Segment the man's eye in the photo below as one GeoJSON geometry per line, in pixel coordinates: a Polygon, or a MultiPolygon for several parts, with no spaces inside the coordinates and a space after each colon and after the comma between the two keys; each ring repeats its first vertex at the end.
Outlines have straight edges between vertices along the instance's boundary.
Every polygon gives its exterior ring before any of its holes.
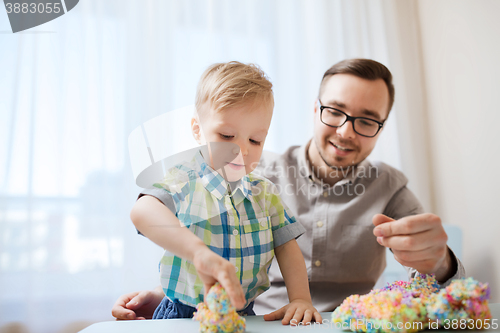
{"type": "Polygon", "coordinates": [[[359,124],[360,122],[361,126],[366,127],[375,127],[376,125],[376,123],[372,121],[360,119],[359,124]]]}
{"type": "Polygon", "coordinates": [[[255,145],[260,145],[261,143],[261,142],[254,140],[250,139],[250,142],[255,145]]]}
{"type": "Polygon", "coordinates": [[[227,140],[230,139],[231,139],[235,136],[228,135],[220,134],[220,137],[227,140]]]}
{"type": "Polygon", "coordinates": [[[342,113],[336,110],[328,110],[331,116],[336,117],[343,117],[346,116],[342,113]]]}

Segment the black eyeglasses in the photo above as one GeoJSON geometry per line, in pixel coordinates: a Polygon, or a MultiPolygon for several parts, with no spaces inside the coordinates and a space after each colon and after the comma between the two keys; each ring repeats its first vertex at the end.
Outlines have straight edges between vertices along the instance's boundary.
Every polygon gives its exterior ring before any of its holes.
{"type": "Polygon", "coordinates": [[[352,122],[354,131],[358,134],[365,137],[373,137],[377,135],[380,130],[383,126],[385,121],[381,122],[369,118],[361,117],[352,117],[348,115],[344,112],[335,108],[321,105],[321,101],[318,99],[319,104],[320,108],[320,119],[325,125],[336,128],[343,126],[348,120],[352,122]]]}

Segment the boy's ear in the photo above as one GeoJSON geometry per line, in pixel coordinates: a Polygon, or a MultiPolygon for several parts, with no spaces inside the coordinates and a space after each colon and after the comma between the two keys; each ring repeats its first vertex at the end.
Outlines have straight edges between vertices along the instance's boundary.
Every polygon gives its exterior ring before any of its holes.
{"type": "Polygon", "coordinates": [[[197,143],[201,145],[202,143],[202,135],[201,128],[199,120],[197,116],[193,116],[191,120],[191,128],[194,139],[198,142],[197,143]]]}

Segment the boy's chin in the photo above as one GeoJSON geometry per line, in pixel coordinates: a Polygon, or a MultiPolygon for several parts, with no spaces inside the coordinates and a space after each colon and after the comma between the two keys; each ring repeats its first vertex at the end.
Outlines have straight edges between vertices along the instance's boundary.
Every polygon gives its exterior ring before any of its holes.
{"type": "Polygon", "coordinates": [[[226,165],[223,169],[225,170],[223,170],[219,169],[218,171],[223,177],[226,181],[230,182],[234,182],[238,181],[244,177],[247,173],[244,167],[240,170],[235,170],[230,167],[226,165]]]}

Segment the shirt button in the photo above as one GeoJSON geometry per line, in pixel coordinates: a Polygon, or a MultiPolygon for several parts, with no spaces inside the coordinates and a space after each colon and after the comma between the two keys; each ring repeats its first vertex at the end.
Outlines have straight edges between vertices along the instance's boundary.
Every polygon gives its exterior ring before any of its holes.
{"type": "Polygon", "coordinates": [[[322,221],[318,221],[317,224],[317,226],[321,228],[323,226],[323,222],[322,221]]]}
{"type": "Polygon", "coordinates": [[[266,227],[267,225],[267,221],[261,221],[260,223],[262,227],[266,227]]]}
{"type": "Polygon", "coordinates": [[[323,192],[323,196],[326,197],[328,196],[328,192],[324,191],[326,192],[323,192]]]}
{"type": "Polygon", "coordinates": [[[238,272],[239,269],[237,269],[239,268],[235,266],[235,272],[238,272]]]}
{"type": "Polygon", "coordinates": [[[318,267],[321,265],[321,261],[320,260],[316,260],[318,261],[315,261],[315,266],[318,267]]]}
{"type": "Polygon", "coordinates": [[[236,229],[233,230],[233,235],[238,235],[238,230],[236,229]]]}

